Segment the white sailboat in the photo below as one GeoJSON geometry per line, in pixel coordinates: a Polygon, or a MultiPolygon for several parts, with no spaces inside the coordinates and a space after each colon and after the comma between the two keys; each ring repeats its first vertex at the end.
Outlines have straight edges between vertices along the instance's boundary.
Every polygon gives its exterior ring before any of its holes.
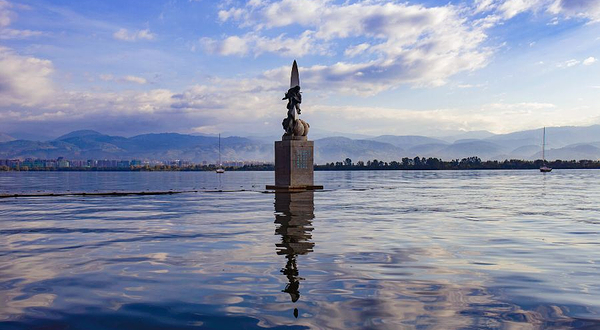
{"type": "Polygon", "coordinates": [[[542,165],[540,168],[540,172],[546,173],[547,172],[551,172],[552,170],[552,168],[546,165],[545,154],[546,135],[545,126],[543,129],[542,154],[542,165]]]}
{"type": "Polygon", "coordinates": [[[221,174],[225,172],[225,171],[222,166],[221,159],[221,142],[220,133],[219,135],[219,164],[217,170],[216,168],[216,173],[221,174]]]}

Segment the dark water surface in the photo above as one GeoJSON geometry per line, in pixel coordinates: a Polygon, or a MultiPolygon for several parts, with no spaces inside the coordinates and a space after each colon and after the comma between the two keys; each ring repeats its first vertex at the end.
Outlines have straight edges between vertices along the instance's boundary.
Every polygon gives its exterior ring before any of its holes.
{"type": "Polygon", "coordinates": [[[255,328],[376,329],[600,329],[600,171],[556,170],[546,176],[536,171],[414,171],[316,172],[316,183],[325,184],[326,191],[296,194],[262,193],[264,185],[273,183],[273,172],[229,172],[222,175],[206,172],[58,172],[0,173],[0,193],[162,190],[202,190],[206,192],[153,196],[95,197],[68,196],[0,199],[0,329],[251,329],[255,328]]]}

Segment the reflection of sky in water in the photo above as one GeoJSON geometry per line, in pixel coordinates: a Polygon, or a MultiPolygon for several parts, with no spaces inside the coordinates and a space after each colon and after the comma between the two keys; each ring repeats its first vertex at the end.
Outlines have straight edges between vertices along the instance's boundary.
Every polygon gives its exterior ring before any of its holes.
{"type": "Polygon", "coordinates": [[[273,181],[273,172],[226,173],[220,179],[213,173],[0,173],[0,191],[74,191],[222,189],[239,191],[222,193],[208,192],[161,196],[12,198],[0,200],[0,329],[25,329],[40,326],[93,329],[138,328],[308,327],[313,328],[569,328],[600,327],[599,232],[600,171],[557,171],[545,176],[536,171],[420,172],[316,172],[316,180],[328,189],[306,198],[301,195],[285,196],[261,193],[264,185],[273,181]]]}

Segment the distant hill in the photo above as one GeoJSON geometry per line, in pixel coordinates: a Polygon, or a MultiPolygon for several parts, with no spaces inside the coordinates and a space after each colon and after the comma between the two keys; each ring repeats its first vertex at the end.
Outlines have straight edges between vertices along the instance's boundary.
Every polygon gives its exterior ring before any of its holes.
{"type": "MultiPolygon", "coordinates": [[[[579,127],[568,126],[560,127],[550,127],[546,128],[546,142],[548,148],[561,148],[573,144],[600,141],[600,125],[591,125],[593,126],[579,127]]],[[[504,146],[517,148],[524,145],[536,145],[541,146],[542,134],[542,129],[537,129],[533,130],[529,130],[497,135],[485,139],[485,140],[504,146]]]]}
{"type": "Polygon", "coordinates": [[[369,140],[355,140],[343,137],[332,137],[315,140],[315,157],[318,163],[343,161],[346,158],[350,158],[353,160],[371,160],[376,159],[386,161],[397,160],[403,156],[404,150],[391,144],[369,140]]]}
{"type": "MultiPolygon", "coordinates": [[[[590,159],[595,160],[600,159],[600,148],[596,146],[589,144],[577,144],[554,149],[546,150],[546,159],[553,160],[559,159],[564,160],[569,160],[590,159]]],[[[530,159],[537,159],[541,158],[541,151],[533,155],[530,159]]]]}
{"type": "Polygon", "coordinates": [[[3,133],[0,132],[0,143],[5,142],[7,142],[15,140],[15,138],[7,134],[3,133]]]}
{"type": "Polygon", "coordinates": [[[104,135],[100,133],[99,132],[91,130],[77,130],[79,131],[74,131],[59,137],[54,140],[62,140],[74,138],[90,137],[104,135]]]}
{"type": "MultiPolygon", "coordinates": [[[[63,157],[71,159],[139,159],[170,160],[179,159],[197,162],[216,162],[218,158],[218,138],[214,137],[187,135],[175,133],[145,134],[128,138],[117,136],[110,136],[94,131],[75,131],[62,136],[54,140],[45,142],[21,140],[0,143],[0,158],[52,158],[63,157]]],[[[256,160],[261,161],[273,158],[273,147],[244,138],[236,137],[221,138],[222,151],[222,159],[231,160],[256,160]]]]}
{"type": "Polygon", "coordinates": [[[438,139],[422,136],[407,135],[405,136],[383,135],[370,139],[374,141],[388,143],[404,149],[410,148],[418,145],[429,144],[445,144],[446,142],[438,139]]]}
{"type": "Polygon", "coordinates": [[[478,130],[480,131],[472,131],[441,137],[438,139],[451,143],[455,142],[459,140],[472,139],[482,139],[489,138],[495,135],[495,134],[488,131],[482,130],[478,130]]]}
{"type": "MultiPolygon", "coordinates": [[[[337,162],[349,158],[356,162],[377,159],[383,161],[399,160],[404,157],[434,157],[448,160],[473,156],[477,156],[484,160],[491,159],[523,159],[532,160],[541,158],[541,129],[489,136],[490,132],[468,132],[456,135],[451,138],[433,138],[425,136],[406,135],[402,136],[385,135],[364,139],[355,139],[347,137],[337,137],[315,138],[315,161],[320,164],[328,162],[337,162]]],[[[199,162],[205,161],[213,163],[218,160],[218,137],[214,136],[171,133],[160,133],[144,134],[131,137],[112,136],[90,130],[81,130],[69,133],[52,140],[43,141],[15,140],[5,134],[0,137],[0,158],[56,158],[60,156],[71,159],[126,159],[171,160],[178,159],[199,162]]],[[[600,125],[584,127],[547,127],[547,160],[600,159],[600,125]]],[[[277,138],[232,136],[221,138],[222,159],[228,161],[259,161],[272,162],[274,158],[273,140],[277,138]]]]}
{"type": "Polygon", "coordinates": [[[412,158],[416,156],[423,157],[432,157],[439,154],[444,148],[448,147],[448,144],[442,143],[428,143],[424,144],[417,145],[412,147],[407,150],[407,156],[412,158]]]}
{"type": "Polygon", "coordinates": [[[11,133],[6,133],[15,139],[16,140],[42,141],[48,141],[53,140],[57,137],[55,136],[51,136],[46,134],[35,132],[9,132],[11,133]]]}
{"type": "Polygon", "coordinates": [[[497,144],[491,142],[479,140],[467,140],[469,141],[457,142],[437,152],[438,158],[447,159],[463,158],[473,156],[477,156],[483,159],[492,159],[496,156],[505,152],[505,148],[497,144]]]}
{"type": "Polygon", "coordinates": [[[529,160],[533,158],[532,155],[535,155],[540,151],[541,147],[540,145],[525,145],[517,148],[513,150],[508,154],[500,158],[507,159],[524,159],[529,160]]]}

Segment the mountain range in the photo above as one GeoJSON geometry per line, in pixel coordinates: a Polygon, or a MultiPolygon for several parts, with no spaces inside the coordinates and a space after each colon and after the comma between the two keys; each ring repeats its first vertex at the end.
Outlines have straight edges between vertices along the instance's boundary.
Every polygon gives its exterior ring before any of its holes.
{"type": "MultiPolygon", "coordinates": [[[[350,158],[354,161],[378,159],[384,161],[398,160],[404,157],[435,157],[447,160],[473,156],[477,156],[484,160],[524,159],[531,160],[541,158],[541,129],[515,132],[507,134],[495,134],[484,131],[467,132],[444,137],[433,137],[410,135],[399,136],[393,135],[367,136],[356,138],[357,135],[324,137],[315,140],[315,161],[320,164],[339,161],[350,158]]],[[[146,134],[130,137],[112,136],[89,130],[78,130],[50,140],[40,141],[17,139],[8,134],[0,133],[0,159],[15,158],[30,158],[53,159],[60,157],[71,159],[110,159],[187,160],[198,163],[204,161],[214,163],[218,158],[219,152],[218,147],[219,141],[217,136],[179,134],[175,133],[160,133],[146,134]]],[[[586,127],[547,127],[547,159],[600,159],[600,124],[586,127]]],[[[229,136],[221,139],[221,153],[223,161],[273,161],[273,141],[279,137],[245,137],[229,136]]]]}

